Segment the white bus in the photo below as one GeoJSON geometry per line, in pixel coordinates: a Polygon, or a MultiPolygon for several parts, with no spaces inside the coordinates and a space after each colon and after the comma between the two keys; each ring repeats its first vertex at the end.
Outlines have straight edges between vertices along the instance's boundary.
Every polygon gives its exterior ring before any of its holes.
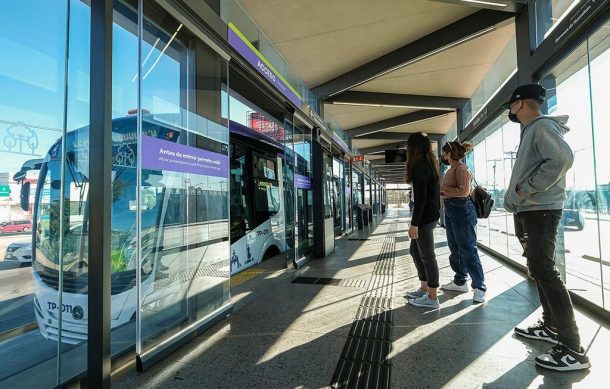
{"type": "MultiPolygon", "coordinates": [[[[228,189],[226,179],[216,187],[185,183],[181,175],[173,172],[142,170],[140,194],[141,289],[142,303],[140,309],[167,312],[168,320],[181,320],[185,310],[178,308],[183,300],[189,297],[198,276],[208,289],[218,286],[222,290],[228,277],[286,250],[283,181],[283,149],[282,145],[237,123],[230,122],[230,145],[173,126],[160,115],[143,115],[142,135],[183,144],[195,144],[212,152],[229,155],[230,174],[228,189]],[[191,255],[196,263],[195,267],[184,267],[184,255],[191,255]],[[225,258],[230,239],[230,261],[225,258]]],[[[88,239],[88,128],[68,132],[66,140],[66,158],[62,160],[62,139],[57,140],[43,160],[28,161],[14,178],[22,183],[22,207],[27,210],[30,206],[30,187],[26,173],[31,170],[40,170],[33,205],[32,263],[35,313],[40,332],[46,339],[59,340],[59,311],[62,310],[61,342],[77,344],[87,339],[88,239]],[[59,298],[60,271],[64,279],[61,304],[59,298]],[[61,191],[62,167],[64,163],[64,195],[61,191]],[[63,200],[63,223],[60,223],[60,204],[63,200]]],[[[136,295],[137,243],[137,149],[136,114],[113,120],[113,143],[111,261],[111,327],[116,328],[135,320],[137,307],[136,295]]]]}

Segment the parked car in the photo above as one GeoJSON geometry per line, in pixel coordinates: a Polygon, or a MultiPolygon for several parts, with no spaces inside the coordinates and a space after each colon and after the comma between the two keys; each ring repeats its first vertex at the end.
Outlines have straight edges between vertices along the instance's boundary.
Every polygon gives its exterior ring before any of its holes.
{"type": "Polygon", "coordinates": [[[28,232],[32,231],[32,222],[27,220],[21,220],[17,221],[10,221],[0,222],[0,233],[28,232]]]}
{"type": "Polygon", "coordinates": [[[24,241],[22,242],[16,242],[12,243],[7,247],[5,255],[5,260],[18,261],[23,264],[32,262],[32,241],[24,241]]]}
{"type": "Polygon", "coordinates": [[[575,209],[570,209],[568,208],[563,210],[563,215],[562,220],[564,227],[574,227],[579,231],[583,231],[585,223],[585,219],[584,215],[581,210],[575,209]]]}

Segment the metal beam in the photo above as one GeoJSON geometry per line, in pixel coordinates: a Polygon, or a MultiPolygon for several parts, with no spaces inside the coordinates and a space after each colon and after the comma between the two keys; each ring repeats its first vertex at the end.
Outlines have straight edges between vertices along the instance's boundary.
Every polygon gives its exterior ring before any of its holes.
{"type": "Polygon", "coordinates": [[[360,126],[347,130],[348,135],[353,138],[386,130],[392,128],[418,122],[429,119],[435,118],[435,117],[447,115],[448,111],[436,110],[421,110],[410,113],[368,124],[360,126]]]}
{"type": "Polygon", "coordinates": [[[439,2],[476,8],[491,9],[500,11],[517,13],[522,10],[527,2],[527,0],[487,0],[479,2],[471,2],[467,0],[428,0],[430,1],[439,2]]]}
{"type": "Polygon", "coordinates": [[[582,1],[572,9],[544,40],[534,52],[530,58],[530,67],[533,72],[533,78],[539,79],[563,60],[588,38],[588,36],[606,24],[610,14],[610,0],[599,0],[595,2],[582,1]]]}
{"type": "Polygon", "coordinates": [[[327,103],[351,105],[380,106],[395,107],[407,107],[427,109],[440,109],[453,110],[458,109],[468,102],[468,98],[462,98],[438,96],[415,95],[405,94],[384,93],[355,91],[347,91],[326,99],[327,103]]]}
{"type": "Polygon", "coordinates": [[[382,165],[387,166],[404,166],[404,163],[386,163],[384,159],[377,159],[375,160],[370,160],[370,163],[376,167],[378,167],[382,165]]]}
{"type": "Polygon", "coordinates": [[[90,53],[90,104],[89,157],[89,212],[88,263],[89,267],[88,292],[87,380],[87,388],[110,388],[111,360],[110,333],[111,309],[110,271],[111,267],[110,255],[111,207],[111,190],[112,160],[111,116],[112,98],[112,46],[113,0],[91,0],[90,53]]]}
{"type": "Polygon", "coordinates": [[[406,140],[402,141],[403,142],[390,143],[378,146],[371,147],[360,149],[358,150],[363,154],[373,154],[382,152],[386,150],[389,150],[399,148],[406,148],[406,140]]]}
{"type": "MultiPolygon", "coordinates": [[[[401,132],[390,132],[382,131],[357,137],[353,140],[379,140],[383,139],[392,140],[402,140],[406,141],[411,133],[401,132]]],[[[439,134],[428,134],[432,142],[433,141],[438,141],[445,135],[439,134]]]]}
{"type": "Polygon", "coordinates": [[[313,93],[320,99],[324,99],[355,87],[366,82],[440,52],[492,31],[496,25],[512,17],[512,13],[490,10],[481,10],[401,47],[393,51],[334,78],[313,89],[313,93]]]}

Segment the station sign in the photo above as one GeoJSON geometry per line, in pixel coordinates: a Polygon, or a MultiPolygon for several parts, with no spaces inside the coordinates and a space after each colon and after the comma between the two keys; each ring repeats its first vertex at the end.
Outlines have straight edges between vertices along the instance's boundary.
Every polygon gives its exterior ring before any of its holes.
{"type": "Polygon", "coordinates": [[[584,0],[586,1],[575,2],[577,3],[574,8],[570,13],[569,19],[564,19],[558,27],[554,30],[552,35],[553,43],[557,45],[571,36],[572,33],[580,28],[585,22],[589,22],[590,18],[604,5],[604,1],[594,0],[584,0]]]}
{"type": "Polygon", "coordinates": [[[146,136],[142,136],[142,168],[152,170],[161,170],[227,178],[229,173],[229,165],[228,156],[221,154],[152,137],[146,136]]]}
{"type": "Polygon", "coordinates": [[[294,182],[295,188],[300,189],[304,189],[308,190],[312,189],[311,179],[309,177],[297,174],[294,174],[294,182]]]}
{"type": "Polygon", "coordinates": [[[10,187],[9,185],[0,185],[0,197],[9,197],[11,192],[10,187]]]}
{"type": "Polygon", "coordinates": [[[359,162],[364,162],[365,160],[364,155],[356,155],[351,158],[352,163],[359,162]]]}
{"type": "Polygon", "coordinates": [[[301,107],[302,99],[300,95],[275,68],[238,29],[233,23],[229,23],[228,30],[228,43],[240,54],[266,79],[280,92],[298,107],[301,107]]]}

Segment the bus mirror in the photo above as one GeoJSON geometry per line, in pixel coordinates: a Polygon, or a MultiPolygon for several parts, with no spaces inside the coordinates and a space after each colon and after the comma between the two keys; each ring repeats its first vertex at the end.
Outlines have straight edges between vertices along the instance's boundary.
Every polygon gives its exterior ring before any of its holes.
{"type": "Polygon", "coordinates": [[[55,180],[51,181],[51,188],[55,190],[60,190],[61,188],[61,181],[59,180],[55,180]]]}
{"type": "Polygon", "coordinates": [[[24,182],[22,185],[21,189],[20,198],[20,202],[21,208],[25,211],[29,211],[30,206],[29,201],[30,195],[31,183],[29,182],[24,182]]]}

